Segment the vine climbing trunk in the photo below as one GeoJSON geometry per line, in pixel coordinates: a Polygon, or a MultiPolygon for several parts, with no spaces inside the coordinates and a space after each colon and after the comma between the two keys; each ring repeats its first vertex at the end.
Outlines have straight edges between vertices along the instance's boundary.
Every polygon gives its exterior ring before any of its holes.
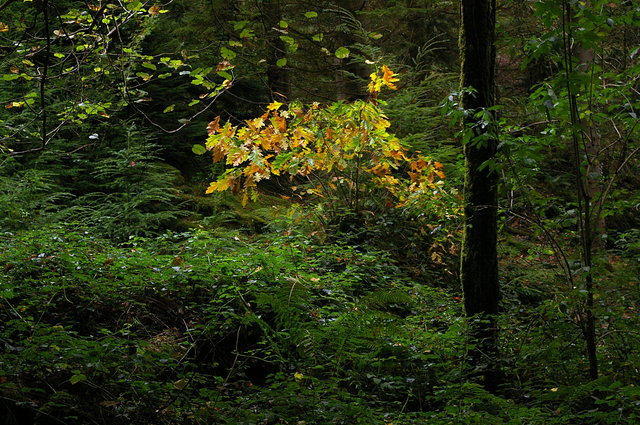
{"type": "Polygon", "coordinates": [[[500,383],[500,373],[498,365],[498,341],[497,320],[499,297],[497,254],[497,192],[498,174],[491,165],[497,151],[497,141],[493,127],[492,113],[489,108],[494,107],[495,29],[496,5],[494,0],[461,0],[461,28],[460,37],[462,105],[466,112],[464,125],[467,133],[464,144],[465,168],[464,201],[465,221],[461,262],[461,277],[466,315],[471,319],[471,336],[474,342],[470,357],[473,366],[478,372],[488,390],[495,391],[500,383]]]}

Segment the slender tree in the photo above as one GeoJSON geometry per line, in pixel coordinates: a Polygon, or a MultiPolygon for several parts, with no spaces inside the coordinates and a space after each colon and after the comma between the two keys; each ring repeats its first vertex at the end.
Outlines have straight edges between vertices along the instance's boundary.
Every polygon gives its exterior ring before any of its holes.
{"type": "Polygon", "coordinates": [[[472,336],[475,340],[475,348],[471,354],[471,360],[480,373],[488,390],[495,390],[499,382],[499,371],[497,365],[498,346],[496,316],[498,312],[499,292],[497,256],[497,191],[498,175],[490,164],[497,152],[497,142],[493,129],[491,108],[494,104],[495,24],[496,0],[462,0],[460,37],[462,102],[465,112],[465,125],[467,134],[464,145],[465,165],[465,182],[464,186],[465,220],[461,266],[461,279],[464,296],[465,313],[472,319],[472,336]]]}

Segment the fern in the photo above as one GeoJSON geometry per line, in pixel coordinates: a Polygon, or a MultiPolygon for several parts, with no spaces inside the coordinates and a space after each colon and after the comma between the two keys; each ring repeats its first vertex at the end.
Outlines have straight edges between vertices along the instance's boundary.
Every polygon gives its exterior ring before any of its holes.
{"type": "Polygon", "coordinates": [[[100,190],[84,195],[77,199],[75,206],[71,211],[73,218],[94,226],[100,234],[118,240],[125,240],[132,236],[149,236],[158,233],[186,214],[173,186],[175,176],[167,172],[166,166],[160,163],[157,153],[158,147],[147,140],[146,136],[138,131],[133,125],[127,130],[125,147],[112,150],[106,158],[98,160],[92,175],[95,179],[100,190]]]}
{"type": "Polygon", "coordinates": [[[0,175],[0,229],[7,231],[25,229],[39,224],[44,221],[52,221],[54,216],[63,209],[63,204],[72,196],[55,183],[55,175],[49,171],[33,168],[6,176],[0,175]]]}

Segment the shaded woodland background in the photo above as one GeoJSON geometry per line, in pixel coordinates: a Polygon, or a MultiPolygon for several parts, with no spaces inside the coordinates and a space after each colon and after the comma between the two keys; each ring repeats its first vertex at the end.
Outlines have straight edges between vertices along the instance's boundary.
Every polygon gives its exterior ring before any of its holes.
{"type": "Polygon", "coordinates": [[[497,1],[496,108],[469,112],[460,104],[467,88],[460,88],[459,1],[261,1],[175,0],[165,4],[132,0],[112,2],[4,0],[0,6],[0,424],[636,424],[639,410],[640,198],[638,172],[640,85],[640,8],[631,1],[497,1]],[[357,105],[372,105],[371,117],[349,117],[363,127],[388,121],[390,127],[372,129],[380,143],[354,147],[372,146],[370,159],[422,155],[438,177],[431,189],[404,195],[374,183],[386,175],[400,187],[409,172],[419,173],[407,163],[377,174],[354,155],[336,150],[342,168],[299,173],[301,165],[256,182],[256,198],[243,206],[240,190],[205,192],[210,183],[247,162],[212,161],[213,150],[206,143],[215,118],[243,128],[275,103],[281,103],[280,115],[319,110],[329,123],[342,123],[357,105]],[[471,321],[465,317],[459,271],[463,222],[464,145],[479,144],[460,123],[471,115],[497,139],[498,155],[485,166],[498,176],[498,255],[500,298],[497,351],[479,359],[471,321]],[[396,91],[385,87],[374,100],[367,84],[385,65],[397,74],[396,91]],[[499,388],[487,388],[483,373],[489,363],[501,371],[499,388]],[[396,139],[402,148],[384,153],[385,144],[396,139]]]}

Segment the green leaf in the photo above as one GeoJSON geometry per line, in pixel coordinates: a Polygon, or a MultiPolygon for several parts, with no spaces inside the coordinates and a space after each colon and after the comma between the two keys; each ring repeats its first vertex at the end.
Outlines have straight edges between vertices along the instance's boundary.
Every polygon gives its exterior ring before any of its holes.
{"type": "Polygon", "coordinates": [[[129,3],[127,8],[132,11],[138,11],[140,10],[142,6],[142,2],[138,1],[134,1],[130,3],[129,3]]]}
{"type": "Polygon", "coordinates": [[[280,58],[276,63],[276,64],[278,67],[282,67],[286,66],[287,62],[287,59],[285,58],[280,58]]]}
{"type": "Polygon", "coordinates": [[[238,55],[234,51],[223,46],[220,49],[220,53],[223,58],[228,60],[232,60],[238,55]]]}
{"type": "Polygon", "coordinates": [[[173,104],[171,105],[166,107],[163,111],[163,113],[173,112],[172,111],[174,110],[175,106],[175,104],[173,104]]]}
{"type": "Polygon", "coordinates": [[[314,18],[318,17],[318,13],[314,11],[309,11],[304,14],[304,16],[307,18],[314,18]]]}
{"type": "Polygon", "coordinates": [[[289,25],[287,21],[282,20],[280,21],[279,22],[279,26],[284,29],[288,28],[289,25]]]}
{"type": "Polygon", "coordinates": [[[334,53],[337,58],[342,59],[349,57],[350,53],[350,51],[348,48],[344,47],[340,47],[334,53]]]}
{"type": "Polygon", "coordinates": [[[192,152],[197,155],[201,155],[205,153],[206,153],[206,149],[203,145],[199,144],[195,144],[192,148],[192,152]]]}
{"type": "Polygon", "coordinates": [[[373,32],[368,34],[368,37],[372,39],[377,40],[383,37],[383,35],[379,33],[378,33],[373,32]]]}
{"type": "Polygon", "coordinates": [[[295,43],[295,41],[292,37],[288,36],[280,36],[279,38],[283,41],[289,45],[291,45],[295,43]]]}
{"type": "Polygon", "coordinates": [[[320,42],[322,41],[324,37],[323,33],[320,33],[313,35],[312,40],[315,41],[320,42]]]}
{"type": "Polygon", "coordinates": [[[241,21],[231,21],[232,24],[235,31],[238,31],[244,28],[249,22],[248,20],[245,20],[241,21]]]}
{"type": "Polygon", "coordinates": [[[255,38],[255,33],[250,29],[246,28],[244,29],[243,29],[239,36],[241,38],[249,38],[247,39],[255,38]]]}
{"type": "Polygon", "coordinates": [[[80,382],[88,380],[87,379],[87,377],[83,374],[79,373],[81,374],[75,374],[71,376],[70,381],[71,384],[74,385],[80,382]]]}

